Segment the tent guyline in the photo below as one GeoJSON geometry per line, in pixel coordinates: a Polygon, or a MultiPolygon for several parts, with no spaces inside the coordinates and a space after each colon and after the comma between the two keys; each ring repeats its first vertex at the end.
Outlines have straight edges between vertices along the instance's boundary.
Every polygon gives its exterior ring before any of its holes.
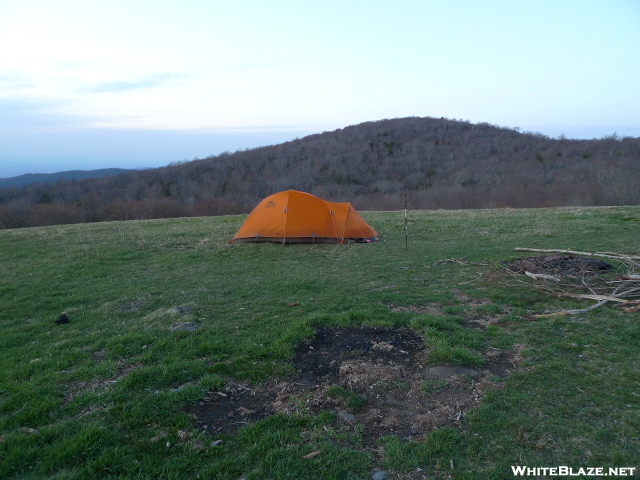
{"type": "Polygon", "coordinates": [[[348,241],[368,242],[377,240],[378,232],[365,222],[352,205],[347,202],[329,202],[307,193],[294,190],[290,190],[274,194],[262,200],[249,215],[231,242],[242,241],[259,241],[289,243],[344,243],[348,241]]]}

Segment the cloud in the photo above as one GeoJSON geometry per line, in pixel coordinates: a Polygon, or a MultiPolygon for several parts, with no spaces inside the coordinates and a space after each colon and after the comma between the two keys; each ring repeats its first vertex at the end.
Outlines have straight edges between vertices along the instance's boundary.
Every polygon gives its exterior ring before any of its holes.
{"type": "Polygon", "coordinates": [[[0,90],[1,92],[0,97],[6,97],[14,95],[36,87],[34,83],[19,75],[0,75],[0,90]]]}
{"type": "MultiPolygon", "coordinates": [[[[639,64],[632,46],[638,43],[638,29],[633,29],[631,9],[624,7],[576,10],[560,6],[551,17],[547,8],[527,5],[521,9],[461,7],[454,2],[413,2],[403,7],[371,7],[365,2],[337,2],[291,9],[288,2],[253,2],[250,8],[230,2],[127,2],[120,0],[105,3],[76,0],[0,2],[0,44],[11,48],[0,49],[0,98],[30,101],[46,115],[68,115],[73,122],[84,119],[83,128],[206,130],[253,125],[304,125],[341,126],[379,118],[414,115],[446,116],[511,125],[554,123],[568,125],[635,121],[640,97],[635,95],[639,64]],[[584,37],[585,28],[600,32],[598,36],[584,37]],[[614,32],[599,29],[608,25],[617,25],[614,32]],[[435,17],[444,21],[428,23],[435,17]]],[[[45,121],[34,117],[35,126],[45,121]]]]}
{"type": "Polygon", "coordinates": [[[136,80],[127,80],[107,82],[95,85],[87,88],[86,91],[94,93],[127,92],[127,91],[136,90],[157,88],[175,84],[177,80],[183,79],[187,77],[187,75],[174,74],[155,74],[153,75],[148,75],[136,80]]]}

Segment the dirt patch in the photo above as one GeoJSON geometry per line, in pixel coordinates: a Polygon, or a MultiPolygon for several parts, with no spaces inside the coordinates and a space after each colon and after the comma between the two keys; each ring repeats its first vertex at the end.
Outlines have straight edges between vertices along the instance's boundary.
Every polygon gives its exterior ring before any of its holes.
{"type": "Polygon", "coordinates": [[[457,289],[452,289],[451,292],[456,299],[457,300],[462,303],[469,307],[475,307],[487,305],[491,303],[490,300],[483,298],[478,299],[470,296],[464,292],[457,289]]]}
{"type": "MultiPolygon", "coordinates": [[[[464,305],[464,310],[457,314],[465,319],[468,327],[483,330],[489,326],[497,323],[506,315],[511,314],[511,309],[507,306],[502,306],[496,309],[498,310],[482,308],[491,305],[491,301],[485,298],[475,298],[457,289],[452,289],[451,292],[455,299],[464,305]]],[[[427,314],[437,316],[443,316],[448,315],[446,312],[446,306],[436,302],[427,304],[419,305],[398,306],[391,304],[386,305],[392,312],[401,313],[407,312],[419,315],[427,314]]]]}
{"type": "MultiPolygon", "coordinates": [[[[66,389],[63,395],[64,399],[68,402],[72,401],[78,396],[88,392],[95,393],[101,393],[112,387],[116,382],[131,372],[140,368],[141,364],[136,362],[132,364],[127,364],[123,363],[118,366],[117,373],[113,378],[105,379],[95,379],[87,381],[73,381],[65,384],[66,389]]],[[[99,364],[107,354],[107,350],[103,349],[93,353],[92,356],[99,364]]]]}
{"type": "Polygon", "coordinates": [[[371,327],[344,329],[332,329],[322,328],[318,330],[313,340],[297,348],[294,360],[294,366],[299,374],[297,383],[308,386],[316,386],[328,382],[335,383],[339,376],[340,369],[344,362],[365,359],[371,362],[390,365],[401,364],[408,364],[416,361],[417,354],[425,349],[424,340],[413,331],[405,329],[391,329],[371,327]]]}
{"type": "Polygon", "coordinates": [[[419,438],[432,429],[459,423],[467,411],[479,404],[485,391],[501,388],[502,382],[515,368],[518,359],[517,352],[492,349],[487,354],[487,365],[481,369],[466,368],[442,365],[429,365],[424,361],[428,349],[423,338],[411,330],[364,327],[360,328],[320,328],[314,338],[297,349],[293,363],[299,375],[293,380],[272,382],[259,388],[231,382],[219,391],[211,391],[190,411],[195,414],[198,427],[215,435],[233,432],[239,428],[275,413],[289,414],[312,413],[329,410],[335,412],[337,420],[346,429],[356,428],[360,430],[366,443],[373,443],[382,435],[397,435],[406,440],[419,438]]]}
{"type": "MultiPolygon", "coordinates": [[[[439,316],[445,314],[444,310],[445,306],[439,303],[435,302],[429,304],[417,305],[399,306],[391,304],[387,304],[388,308],[393,312],[399,313],[403,313],[407,312],[417,314],[427,314],[439,316]]],[[[450,291],[455,299],[467,307],[475,308],[492,303],[486,299],[480,299],[474,298],[457,289],[452,289],[450,291]]]]}
{"type": "Polygon", "coordinates": [[[552,255],[542,255],[522,258],[509,262],[503,262],[508,272],[524,274],[527,272],[534,274],[552,275],[558,277],[578,277],[587,276],[605,273],[614,267],[610,264],[598,259],[569,255],[556,254],[552,255]]]}
{"type": "Polygon", "coordinates": [[[276,385],[271,385],[259,388],[251,388],[247,385],[233,382],[229,382],[225,387],[220,390],[208,392],[204,399],[200,401],[193,411],[197,418],[198,426],[214,435],[232,433],[240,428],[265,418],[276,412],[273,404],[277,394],[275,389],[276,385]]]}

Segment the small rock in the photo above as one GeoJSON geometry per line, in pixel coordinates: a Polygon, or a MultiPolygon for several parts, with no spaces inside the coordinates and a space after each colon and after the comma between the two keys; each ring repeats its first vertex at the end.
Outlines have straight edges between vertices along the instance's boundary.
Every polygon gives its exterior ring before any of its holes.
{"type": "Polygon", "coordinates": [[[338,414],[339,417],[351,424],[355,423],[356,418],[355,415],[349,413],[344,411],[339,411],[338,414]]]}
{"type": "Polygon", "coordinates": [[[300,304],[297,302],[290,302],[292,303],[288,303],[287,306],[288,307],[290,308],[299,306],[300,304]]]}
{"type": "Polygon", "coordinates": [[[216,440],[211,443],[212,448],[213,447],[215,447],[221,445],[223,442],[223,440],[216,440]]]}
{"type": "Polygon", "coordinates": [[[69,319],[67,315],[64,313],[62,314],[61,314],[55,322],[55,324],[67,324],[69,323],[69,319]]]}
{"type": "Polygon", "coordinates": [[[388,474],[384,471],[377,471],[373,473],[371,477],[372,480],[385,480],[388,478],[388,474]]]}

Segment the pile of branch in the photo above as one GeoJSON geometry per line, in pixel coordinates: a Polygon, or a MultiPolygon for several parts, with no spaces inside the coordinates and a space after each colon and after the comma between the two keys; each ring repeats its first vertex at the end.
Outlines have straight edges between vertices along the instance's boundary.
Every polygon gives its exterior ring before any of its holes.
{"type": "Polygon", "coordinates": [[[560,285],[561,279],[555,276],[537,273],[524,272],[526,276],[535,280],[542,280],[544,284],[536,286],[544,289],[557,296],[592,300],[596,303],[587,308],[567,310],[550,314],[536,315],[534,317],[543,317],[582,314],[596,309],[610,302],[622,304],[622,310],[628,313],[640,312],[640,273],[640,255],[630,255],[608,252],[582,252],[570,250],[551,250],[527,248],[515,248],[516,251],[563,254],[568,255],[577,255],[583,257],[598,257],[611,259],[621,263],[621,274],[617,275],[613,281],[606,282],[603,286],[591,284],[583,277],[578,287],[581,292],[567,291],[567,285],[560,285]],[[549,280],[558,285],[548,284],[549,280]]]}

